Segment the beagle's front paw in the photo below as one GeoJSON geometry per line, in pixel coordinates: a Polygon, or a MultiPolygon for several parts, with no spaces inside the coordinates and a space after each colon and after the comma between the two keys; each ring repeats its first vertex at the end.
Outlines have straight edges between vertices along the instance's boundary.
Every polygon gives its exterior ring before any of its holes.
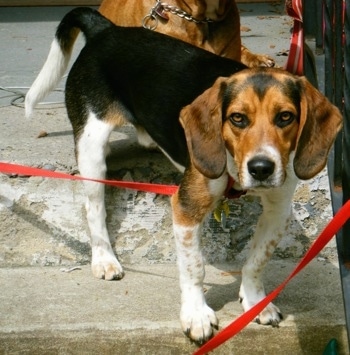
{"type": "Polygon", "coordinates": [[[218,320],[216,316],[214,311],[205,303],[200,305],[196,305],[191,302],[189,302],[182,305],[180,317],[182,329],[187,336],[194,341],[199,344],[203,344],[211,338],[213,334],[213,327],[216,328],[218,327],[218,320]]]}
{"type": "MultiPolygon", "coordinates": [[[[277,328],[283,317],[279,308],[272,303],[269,303],[259,315],[255,319],[256,323],[264,325],[270,325],[277,328]]],[[[261,292],[252,292],[248,293],[246,288],[241,285],[240,294],[239,292],[240,301],[245,312],[250,309],[258,303],[265,297],[265,293],[264,293],[261,288],[261,292]]]]}

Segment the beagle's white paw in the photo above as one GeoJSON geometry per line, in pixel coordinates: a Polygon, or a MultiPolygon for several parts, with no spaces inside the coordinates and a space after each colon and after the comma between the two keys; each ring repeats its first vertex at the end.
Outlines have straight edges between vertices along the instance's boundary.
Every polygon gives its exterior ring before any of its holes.
{"type": "Polygon", "coordinates": [[[200,344],[203,344],[211,338],[213,334],[213,327],[216,328],[218,327],[218,320],[214,312],[205,302],[199,305],[192,302],[186,302],[182,305],[180,317],[182,329],[187,336],[194,341],[200,344]]]}

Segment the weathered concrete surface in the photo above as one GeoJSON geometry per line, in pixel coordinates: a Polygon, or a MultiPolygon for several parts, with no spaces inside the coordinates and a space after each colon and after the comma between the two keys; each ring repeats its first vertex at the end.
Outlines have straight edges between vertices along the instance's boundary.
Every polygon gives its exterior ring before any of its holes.
{"type": "MultiPolygon", "coordinates": [[[[65,354],[93,353],[108,354],[190,354],[197,347],[185,338],[179,327],[179,291],[176,266],[156,264],[144,266],[134,265],[126,267],[126,276],[122,281],[106,282],[92,278],[88,265],[69,273],[62,272],[59,267],[44,267],[0,268],[0,353],[65,354]]],[[[334,290],[338,288],[338,270],[333,264],[315,260],[297,279],[292,281],[275,302],[283,311],[285,318],[279,329],[252,324],[214,353],[221,354],[321,354],[328,341],[334,337],[341,343],[340,354],[346,354],[346,337],[343,321],[341,295],[334,290]]],[[[239,264],[208,266],[205,285],[208,304],[216,310],[222,327],[226,325],[243,312],[237,298],[240,283],[239,264]]],[[[271,290],[288,275],[294,266],[291,261],[272,261],[266,272],[266,289],[271,290]]]]}
{"type": "MultiPolygon", "coordinates": [[[[93,353],[129,353],[186,354],[196,349],[181,333],[178,319],[179,295],[169,201],[167,197],[107,187],[106,200],[108,215],[108,227],[112,238],[116,238],[115,250],[122,263],[127,266],[125,279],[119,282],[105,282],[93,279],[88,266],[68,274],[61,272],[59,268],[88,264],[90,257],[89,239],[84,210],[84,190],[79,182],[0,175],[0,353],[66,354],[93,353]]],[[[333,240],[306,271],[292,282],[276,301],[286,317],[279,329],[251,325],[228,344],[218,349],[217,354],[237,353],[280,354],[320,354],[328,341],[334,336],[341,344],[341,353],[347,353],[344,319],[335,245],[333,240]]],[[[72,131],[65,113],[62,92],[56,92],[48,100],[56,103],[43,105],[30,121],[23,119],[24,111],[19,99],[17,107],[9,104],[15,96],[1,90],[0,101],[0,160],[47,168],[70,173],[77,172],[74,154],[72,131]]],[[[239,284],[239,270],[245,259],[260,207],[257,199],[247,196],[229,203],[231,210],[225,230],[211,217],[206,224],[202,241],[208,265],[206,283],[208,302],[218,313],[223,326],[242,312],[237,299],[239,284]]],[[[57,22],[69,8],[0,8],[0,85],[22,92],[32,83],[46,56],[57,22]]],[[[293,204],[293,220],[266,272],[266,288],[271,291],[288,273],[332,216],[326,171],[316,178],[298,185],[293,204]]],[[[127,180],[178,183],[181,176],[159,152],[148,152],[136,145],[133,127],[126,127],[111,136],[111,153],[108,163],[110,177],[127,180]]],[[[279,65],[284,65],[290,34],[290,19],[282,14],[282,5],[250,4],[241,5],[244,43],[256,52],[268,53],[276,58],[279,65]]]]}

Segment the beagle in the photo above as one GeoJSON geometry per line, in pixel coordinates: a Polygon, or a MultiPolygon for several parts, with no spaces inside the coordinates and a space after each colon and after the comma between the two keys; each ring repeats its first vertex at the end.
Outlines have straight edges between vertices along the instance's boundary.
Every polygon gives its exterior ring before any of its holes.
{"type": "Polygon", "coordinates": [[[238,8],[235,0],[172,0],[168,2],[157,0],[103,0],[98,11],[115,24],[121,26],[134,26],[138,27],[142,25],[156,31],[179,39],[219,55],[235,60],[240,61],[249,67],[263,66],[264,67],[272,67],[276,64],[273,59],[267,55],[255,54],[251,53],[244,45],[241,45],[240,28],[240,17],[238,8]]]}
{"type": "MultiPolygon", "coordinates": [[[[280,69],[266,68],[246,69],[242,64],[213,54],[176,39],[142,28],[117,27],[97,12],[88,8],[77,8],[68,13],[59,25],[46,62],[26,96],[26,114],[30,115],[34,106],[56,85],[66,69],[77,29],[81,30],[86,38],[86,43],[68,76],[66,87],[66,104],[69,118],[73,127],[77,159],[80,172],[83,176],[103,180],[107,170],[105,161],[109,136],[112,130],[126,122],[132,123],[144,139],[155,144],[184,174],[177,194],[172,196],[173,226],[176,243],[181,293],[181,322],[183,331],[192,339],[200,343],[206,341],[212,334],[212,328],[219,324],[214,311],[207,306],[203,292],[204,264],[200,247],[201,226],[205,218],[214,208],[223,195],[230,176],[235,180],[234,187],[260,196],[264,210],[258,222],[248,259],[243,268],[240,296],[244,310],[248,310],[265,296],[261,273],[282,236],[290,215],[291,201],[298,178],[309,179],[325,168],[328,153],[343,121],[340,112],[303,77],[296,77],[280,69]]],[[[105,221],[104,188],[101,183],[86,182],[87,202],[86,206],[88,223],[91,235],[92,259],[91,265],[94,276],[107,280],[122,279],[124,272],[111,247],[105,221]]],[[[271,303],[258,317],[258,323],[277,325],[281,319],[281,312],[271,303]]]]}

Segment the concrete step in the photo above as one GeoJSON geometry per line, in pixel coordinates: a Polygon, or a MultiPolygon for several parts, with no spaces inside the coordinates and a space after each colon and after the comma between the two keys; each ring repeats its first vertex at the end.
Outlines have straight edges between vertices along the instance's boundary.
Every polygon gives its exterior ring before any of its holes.
{"type": "MultiPolygon", "coordinates": [[[[179,311],[180,297],[176,267],[173,263],[141,266],[129,265],[125,267],[126,274],[123,280],[110,282],[96,279],[91,275],[89,265],[68,273],[57,267],[0,268],[0,354],[191,354],[197,347],[182,334],[179,322],[179,311]]],[[[284,319],[279,328],[251,324],[236,336],[213,352],[217,354],[322,354],[326,344],[335,337],[339,344],[339,354],[346,354],[348,349],[337,265],[321,260],[315,260],[287,286],[275,302],[284,314],[284,319]]],[[[207,302],[216,311],[220,321],[221,329],[242,313],[238,298],[240,280],[239,265],[226,265],[206,266],[205,286],[207,302]]],[[[294,262],[273,260],[266,271],[266,288],[270,291],[282,281],[295,266],[294,262]]]]}

